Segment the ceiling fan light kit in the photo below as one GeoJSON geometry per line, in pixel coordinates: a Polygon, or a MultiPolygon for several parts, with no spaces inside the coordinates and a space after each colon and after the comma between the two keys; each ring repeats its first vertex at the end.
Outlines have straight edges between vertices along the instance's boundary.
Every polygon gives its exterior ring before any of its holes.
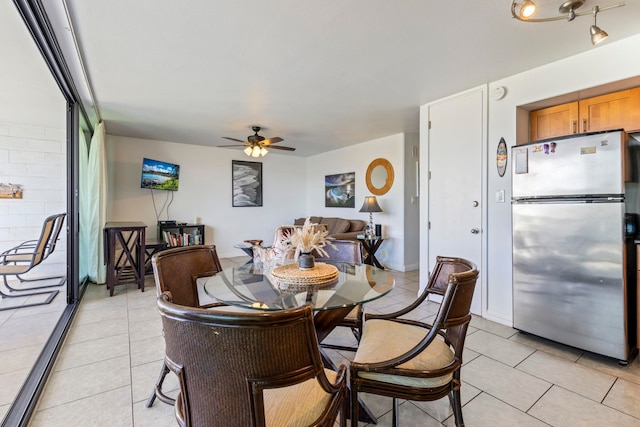
{"type": "Polygon", "coordinates": [[[244,145],[224,145],[218,147],[244,147],[243,151],[248,156],[255,158],[264,156],[269,152],[267,148],[272,149],[276,149],[288,151],[295,151],[294,147],[277,146],[271,145],[283,141],[283,139],[279,137],[275,137],[266,139],[262,136],[258,135],[258,132],[262,129],[258,126],[253,126],[254,135],[247,136],[247,141],[243,141],[235,138],[227,137],[222,138],[242,143],[244,145]]]}
{"type": "Polygon", "coordinates": [[[600,12],[624,6],[624,2],[617,3],[612,5],[603,7],[595,6],[589,11],[576,12],[585,2],[585,0],[566,0],[559,6],[558,11],[559,15],[536,18],[533,17],[537,12],[537,4],[532,0],[525,0],[519,4],[516,0],[512,0],[511,9],[512,17],[523,22],[547,22],[561,20],[572,21],[577,17],[593,15],[593,24],[590,28],[590,33],[591,41],[594,46],[598,44],[608,37],[607,33],[599,28],[596,24],[596,15],[600,12]]]}

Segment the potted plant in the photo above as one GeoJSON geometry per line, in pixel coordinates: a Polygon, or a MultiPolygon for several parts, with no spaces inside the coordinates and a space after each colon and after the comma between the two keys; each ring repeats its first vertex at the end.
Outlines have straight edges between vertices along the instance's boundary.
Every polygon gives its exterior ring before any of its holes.
{"type": "Polygon", "coordinates": [[[311,223],[310,217],[307,217],[302,227],[296,227],[289,235],[285,242],[291,245],[289,250],[295,250],[294,258],[298,261],[300,269],[309,269],[313,268],[315,264],[313,255],[311,255],[312,250],[328,258],[328,254],[324,248],[327,245],[336,248],[331,241],[334,239],[328,236],[328,232],[325,227],[319,227],[318,224],[311,223]]]}

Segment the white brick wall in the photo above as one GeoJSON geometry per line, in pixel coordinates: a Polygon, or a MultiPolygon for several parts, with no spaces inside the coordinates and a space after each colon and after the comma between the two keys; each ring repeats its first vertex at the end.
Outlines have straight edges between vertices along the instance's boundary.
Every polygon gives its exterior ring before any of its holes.
{"type": "MultiPolygon", "coordinates": [[[[0,253],[27,240],[33,240],[39,237],[43,221],[47,216],[66,211],[66,158],[65,129],[59,129],[11,124],[0,122],[0,183],[20,184],[23,190],[23,199],[0,199],[0,253]]],[[[64,274],[66,270],[66,223],[60,235],[54,254],[34,270],[31,276],[35,277],[53,274],[64,274]]]]}

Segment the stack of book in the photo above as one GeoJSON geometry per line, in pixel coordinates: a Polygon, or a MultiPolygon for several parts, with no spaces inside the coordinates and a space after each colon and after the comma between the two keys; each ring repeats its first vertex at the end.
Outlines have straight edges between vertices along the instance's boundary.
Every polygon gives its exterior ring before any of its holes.
{"type": "Polygon", "coordinates": [[[186,233],[173,233],[164,229],[163,234],[163,240],[171,247],[183,246],[198,245],[202,244],[202,235],[198,233],[194,234],[186,233]]]}

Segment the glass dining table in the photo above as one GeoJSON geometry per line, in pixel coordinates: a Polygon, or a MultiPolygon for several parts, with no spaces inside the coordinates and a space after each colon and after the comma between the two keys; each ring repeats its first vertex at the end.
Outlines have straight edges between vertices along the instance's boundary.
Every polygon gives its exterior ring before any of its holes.
{"type": "MultiPolygon", "coordinates": [[[[278,262],[254,263],[227,268],[214,275],[197,279],[198,285],[203,285],[205,293],[212,298],[229,305],[259,310],[279,310],[298,307],[307,304],[311,304],[315,313],[316,331],[320,342],[341,322],[354,306],[375,300],[387,294],[393,289],[395,282],[389,271],[365,264],[360,265],[340,262],[327,262],[336,267],[338,272],[336,279],[331,282],[319,285],[292,285],[284,284],[271,274],[273,270],[282,265],[296,262],[292,260],[278,260],[278,262]]],[[[323,263],[317,261],[316,267],[323,263]]]]}

